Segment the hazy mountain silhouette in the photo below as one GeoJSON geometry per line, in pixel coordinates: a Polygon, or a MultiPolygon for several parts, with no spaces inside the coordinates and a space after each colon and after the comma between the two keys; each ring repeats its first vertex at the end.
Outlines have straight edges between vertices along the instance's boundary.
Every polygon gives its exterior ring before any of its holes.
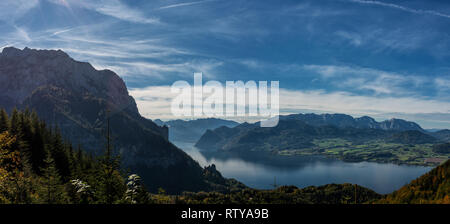
{"type": "Polygon", "coordinates": [[[158,125],[162,126],[166,125],[169,129],[169,140],[173,142],[194,142],[198,141],[200,137],[204,134],[206,130],[210,129],[212,130],[222,126],[230,127],[234,127],[240,124],[233,121],[214,118],[204,118],[206,119],[186,120],[172,120],[164,122],[158,119],[154,121],[158,125]]]}

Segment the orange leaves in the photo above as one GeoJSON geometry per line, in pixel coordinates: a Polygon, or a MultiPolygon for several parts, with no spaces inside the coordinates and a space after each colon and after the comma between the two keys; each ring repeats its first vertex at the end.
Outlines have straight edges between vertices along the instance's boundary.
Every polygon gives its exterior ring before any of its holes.
{"type": "Polygon", "coordinates": [[[14,149],[13,150],[13,145],[17,142],[17,138],[15,136],[11,135],[7,131],[0,134],[0,167],[5,169],[9,171],[17,169],[21,166],[21,160],[20,153],[14,149]]]}

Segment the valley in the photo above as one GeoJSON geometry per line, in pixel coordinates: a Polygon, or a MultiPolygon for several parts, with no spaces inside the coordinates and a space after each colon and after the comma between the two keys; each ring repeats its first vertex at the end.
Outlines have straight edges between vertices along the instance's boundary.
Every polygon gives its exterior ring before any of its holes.
{"type": "Polygon", "coordinates": [[[427,132],[414,122],[395,119],[379,122],[369,117],[354,118],[348,115],[340,114],[294,114],[281,117],[278,126],[271,128],[260,128],[258,123],[251,124],[243,123],[233,128],[225,127],[220,127],[213,130],[207,130],[203,136],[198,140],[195,146],[204,151],[215,151],[226,152],[239,155],[244,155],[251,152],[255,154],[262,153],[287,157],[319,155],[340,160],[346,162],[364,162],[389,163],[403,165],[430,166],[436,166],[447,160],[450,155],[450,147],[448,143],[448,130],[443,130],[436,132],[427,132]]]}
{"type": "Polygon", "coordinates": [[[429,166],[435,166],[447,160],[450,154],[446,153],[439,153],[433,152],[433,144],[409,144],[389,143],[382,141],[370,141],[363,144],[353,143],[344,139],[327,139],[313,140],[314,146],[308,148],[284,150],[280,149],[276,151],[277,154],[285,156],[323,155],[329,157],[336,158],[346,162],[360,162],[365,161],[370,162],[399,164],[406,165],[429,166]]]}
{"type": "Polygon", "coordinates": [[[254,189],[267,190],[273,189],[276,186],[295,186],[300,188],[312,186],[320,186],[333,183],[337,184],[352,183],[369,188],[380,194],[390,193],[419,176],[429,171],[433,167],[427,166],[418,166],[404,165],[389,163],[367,162],[345,162],[339,159],[317,154],[310,154],[285,156],[268,152],[254,152],[240,153],[216,151],[204,151],[195,147],[192,143],[174,142],[176,146],[183,150],[188,154],[202,166],[208,166],[212,164],[218,169],[225,178],[235,178],[247,186],[254,189]]]}

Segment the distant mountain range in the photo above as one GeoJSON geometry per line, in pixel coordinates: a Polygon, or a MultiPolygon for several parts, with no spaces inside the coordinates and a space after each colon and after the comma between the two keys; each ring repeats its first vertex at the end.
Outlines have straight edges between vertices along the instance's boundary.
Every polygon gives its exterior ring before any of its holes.
{"type": "Polygon", "coordinates": [[[205,133],[205,131],[209,129],[212,130],[219,127],[224,126],[232,128],[240,124],[233,121],[214,118],[204,118],[206,119],[186,120],[172,120],[164,122],[158,119],[154,120],[155,123],[162,127],[166,125],[169,129],[169,140],[172,142],[190,142],[194,143],[199,140],[201,136],[205,133]]]}
{"type": "Polygon", "coordinates": [[[314,139],[321,139],[340,138],[358,143],[363,143],[370,140],[382,139],[388,142],[392,142],[406,144],[412,144],[433,143],[439,141],[446,141],[446,133],[445,129],[435,133],[428,133],[416,123],[399,119],[393,119],[381,122],[376,122],[373,118],[369,117],[353,118],[352,116],[341,114],[291,114],[293,115],[281,116],[278,126],[271,128],[261,128],[258,123],[251,124],[244,123],[233,128],[223,127],[207,131],[196,144],[196,147],[205,150],[240,151],[262,151],[300,149],[313,146],[314,139]]]}
{"type": "Polygon", "coordinates": [[[430,133],[430,135],[431,135],[439,139],[440,139],[445,142],[450,142],[450,130],[446,129],[442,130],[435,132],[430,133]]]}
{"type": "Polygon", "coordinates": [[[392,131],[398,131],[415,130],[425,132],[419,125],[413,122],[400,119],[392,119],[379,122],[372,118],[368,116],[365,116],[357,118],[353,118],[352,116],[344,114],[293,114],[291,115],[283,116],[279,119],[286,120],[290,120],[292,119],[302,121],[309,125],[315,126],[319,126],[330,125],[335,126],[339,128],[347,128],[349,127],[362,129],[367,128],[374,129],[378,129],[392,131]]]}
{"type": "Polygon", "coordinates": [[[129,94],[123,80],[111,70],[96,70],[88,63],[76,61],[60,50],[37,50],[26,48],[22,50],[11,47],[3,48],[0,57],[0,106],[10,111],[15,107],[20,108],[30,108],[36,111],[48,124],[57,125],[65,137],[75,144],[80,144],[91,152],[98,154],[102,152],[105,144],[105,133],[107,117],[110,121],[114,147],[121,155],[124,167],[140,175],[149,189],[154,192],[161,187],[170,192],[209,190],[217,189],[217,185],[212,186],[204,176],[204,171],[196,161],[168,141],[168,129],[157,125],[139,114],[135,101],[129,94]]]}

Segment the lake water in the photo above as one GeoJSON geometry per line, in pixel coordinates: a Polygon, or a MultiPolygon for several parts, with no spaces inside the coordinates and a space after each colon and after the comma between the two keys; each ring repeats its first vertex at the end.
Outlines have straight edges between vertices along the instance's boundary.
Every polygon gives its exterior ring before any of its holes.
{"type": "Polygon", "coordinates": [[[279,185],[294,185],[300,188],[313,185],[316,186],[333,183],[352,183],[367,187],[383,194],[390,193],[429,171],[432,167],[411,166],[405,165],[385,164],[368,162],[350,163],[344,162],[334,159],[326,158],[319,156],[301,156],[287,157],[252,154],[254,155],[237,156],[226,153],[208,152],[203,152],[194,147],[194,143],[174,142],[175,145],[182,149],[197,161],[202,166],[214,164],[224,177],[230,178],[234,178],[250,187],[258,189],[272,189],[274,184],[279,185]]]}

